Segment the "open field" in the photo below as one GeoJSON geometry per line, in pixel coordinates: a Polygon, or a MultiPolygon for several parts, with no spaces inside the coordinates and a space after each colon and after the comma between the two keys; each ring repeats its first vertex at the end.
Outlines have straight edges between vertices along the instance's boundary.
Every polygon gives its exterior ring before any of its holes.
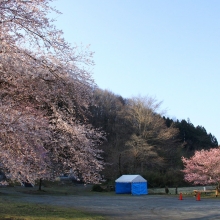
{"type": "Polygon", "coordinates": [[[78,186],[73,186],[45,187],[43,192],[38,192],[36,188],[8,187],[0,188],[0,219],[15,220],[19,218],[9,218],[6,214],[14,208],[9,205],[14,203],[17,211],[19,208],[23,214],[20,219],[26,220],[30,219],[53,219],[57,220],[66,219],[78,219],[82,220],[89,219],[112,219],[121,220],[152,219],[168,219],[172,220],[177,219],[193,220],[200,219],[204,220],[209,219],[220,219],[220,213],[219,209],[220,205],[220,199],[215,197],[215,195],[201,195],[201,201],[197,201],[193,195],[193,189],[203,190],[203,187],[195,187],[179,188],[178,191],[183,193],[183,200],[178,200],[179,196],[174,194],[176,189],[169,189],[171,194],[167,195],[163,194],[165,189],[149,189],[149,195],[142,196],[122,195],[117,195],[113,192],[104,192],[100,193],[96,192],[91,192],[91,186],[76,185],[78,186]],[[7,204],[8,211],[3,208],[2,204],[7,204]],[[31,214],[35,213],[35,218],[31,214]]]}
{"type": "Polygon", "coordinates": [[[19,202],[20,201],[15,202],[9,199],[5,199],[5,197],[0,197],[0,220],[62,220],[66,219],[68,220],[72,219],[81,220],[104,220],[104,218],[99,215],[96,214],[86,213],[82,211],[69,208],[62,207],[50,205],[19,202]]]}

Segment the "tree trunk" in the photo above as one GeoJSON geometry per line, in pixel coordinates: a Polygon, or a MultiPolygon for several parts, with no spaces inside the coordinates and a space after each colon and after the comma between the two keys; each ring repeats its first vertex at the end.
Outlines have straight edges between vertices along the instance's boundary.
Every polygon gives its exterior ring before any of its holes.
{"type": "Polygon", "coordinates": [[[119,175],[121,176],[122,175],[121,166],[121,154],[119,154],[119,163],[118,163],[119,165],[118,169],[119,167],[119,175]]]}
{"type": "Polygon", "coordinates": [[[42,179],[40,177],[39,184],[39,189],[37,190],[41,191],[42,183],[42,179]]]}
{"type": "Polygon", "coordinates": [[[142,175],[144,170],[143,167],[143,160],[141,163],[141,173],[142,175]]]}

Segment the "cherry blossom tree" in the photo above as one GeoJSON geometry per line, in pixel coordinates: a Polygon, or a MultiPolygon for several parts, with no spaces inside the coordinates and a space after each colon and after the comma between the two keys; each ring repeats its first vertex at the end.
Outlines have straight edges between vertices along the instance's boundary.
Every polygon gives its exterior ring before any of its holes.
{"type": "Polygon", "coordinates": [[[184,179],[189,182],[196,184],[206,185],[207,184],[219,184],[220,182],[220,148],[212,148],[214,149],[206,150],[196,151],[194,155],[190,158],[189,159],[182,157],[182,161],[183,161],[185,167],[183,171],[185,175],[184,179]]]}
{"type": "Polygon", "coordinates": [[[92,79],[90,71],[86,66],[93,64],[92,54],[88,49],[72,47],[62,38],[62,31],[56,29],[52,21],[46,16],[51,12],[60,13],[49,5],[50,0],[37,0],[33,1],[23,0],[0,0],[0,119],[0,167],[11,180],[23,182],[27,181],[33,183],[39,179],[52,179],[64,172],[71,172],[75,176],[80,177],[87,182],[96,182],[101,180],[99,173],[103,168],[103,163],[101,157],[101,151],[97,148],[103,142],[103,133],[87,123],[88,109],[91,102],[93,89],[95,85],[92,79]]]}

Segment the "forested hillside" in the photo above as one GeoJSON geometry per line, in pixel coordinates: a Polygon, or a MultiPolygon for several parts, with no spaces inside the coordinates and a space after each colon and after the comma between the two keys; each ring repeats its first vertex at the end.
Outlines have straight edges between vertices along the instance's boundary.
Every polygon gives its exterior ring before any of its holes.
{"type": "Polygon", "coordinates": [[[183,173],[180,171],[183,167],[181,160],[181,156],[188,157],[192,156],[195,150],[208,149],[217,147],[218,143],[216,139],[212,134],[208,134],[203,126],[199,126],[195,127],[189,120],[173,121],[172,119],[164,117],[160,109],[161,102],[159,102],[155,99],[150,97],[138,97],[130,99],[126,99],[109,91],[105,90],[97,89],[94,94],[94,103],[90,110],[92,115],[90,119],[93,126],[97,128],[102,128],[106,133],[107,140],[102,146],[104,159],[107,164],[103,174],[107,180],[112,181],[119,176],[123,174],[141,174],[147,179],[150,186],[176,186],[185,184],[183,181],[183,173]]]}

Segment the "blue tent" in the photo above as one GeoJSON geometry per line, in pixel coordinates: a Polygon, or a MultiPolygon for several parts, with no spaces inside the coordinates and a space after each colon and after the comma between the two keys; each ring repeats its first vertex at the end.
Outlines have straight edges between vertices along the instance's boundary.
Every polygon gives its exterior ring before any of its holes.
{"type": "Polygon", "coordinates": [[[115,188],[116,194],[129,194],[127,193],[134,195],[143,195],[148,194],[147,185],[147,180],[145,180],[142,176],[138,175],[122,175],[121,177],[116,180],[115,181],[115,188]]]}

